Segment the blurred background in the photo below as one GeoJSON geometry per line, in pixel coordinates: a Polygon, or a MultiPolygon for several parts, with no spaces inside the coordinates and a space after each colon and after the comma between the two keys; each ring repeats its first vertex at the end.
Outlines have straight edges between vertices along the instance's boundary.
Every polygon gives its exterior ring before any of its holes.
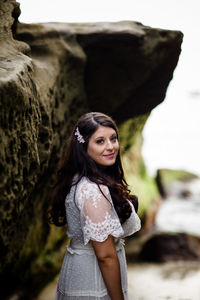
{"type": "Polygon", "coordinates": [[[66,250],[66,237],[65,228],[61,229],[47,225],[45,213],[49,204],[49,185],[54,175],[56,161],[61,153],[61,146],[69,132],[69,125],[76,113],[79,102],[73,107],[70,101],[85,101],[82,85],[82,64],[85,58],[83,51],[73,54],[78,49],[72,47],[72,57],[67,47],[71,47],[70,27],[60,25],[28,26],[22,23],[46,23],[50,22],[79,23],[97,22],[136,21],[150,27],[181,31],[184,35],[181,53],[164,101],[152,110],[146,122],[147,115],[136,116],[134,120],[126,120],[120,129],[126,140],[135,145],[129,149],[124,163],[128,170],[131,164],[129,176],[140,200],[139,215],[142,220],[142,231],[126,241],[126,247],[130,300],[200,300],[200,178],[200,165],[199,161],[200,145],[200,89],[199,80],[200,76],[199,1],[173,0],[164,1],[154,0],[56,0],[19,0],[21,12],[18,25],[12,23],[17,20],[19,13],[17,6],[12,11],[14,0],[8,0],[1,3],[0,13],[5,10],[3,28],[0,32],[2,37],[6,32],[5,39],[0,40],[4,74],[0,79],[0,92],[4,91],[1,109],[5,116],[5,125],[2,120],[2,146],[0,166],[3,175],[1,185],[1,226],[0,251],[5,261],[4,271],[1,275],[0,280],[12,282],[11,287],[5,288],[7,300],[53,300],[62,258],[66,250]],[[57,35],[58,31],[67,34],[60,41],[57,35]],[[143,137],[142,154],[144,161],[141,157],[141,130],[143,137]],[[65,107],[69,100],[69,114],[65,107]],[[62,61],[68,64],[66,70],[62,61]],[[25,41],[30,47],[23,43],[18,41],[25,41]]]}
{"type": "Polygon", "coordinates": [[[178,65],[174,73],[174,77],[168,88],[166,97],[164,102],[155,108],[148,119],[143,132],[144,140],[142,151],[145,162],[150,174],[154,175],[157,168],[164,168],[185,169],[200,175],[200,164],[199,160],[200,146],[200,120],[199,116],[200,108],[200,88],[199,84],[200,72],[200,62],[199,58],[200,48],[199,30],[200,26],[199,11],[200,5],[198,0],[170,0],[166,1],[152,0],[142,0],[138,1],[134,0],[103,0],[99,1],[95,0],[75,0],[71,1],[61,0],[54,1],[50,0],[37,0],[33,1],[29,0],[20,0],[21,14],[19,20],[26,23],[51,22],[93,22],[106,21],[110,22],[115,21],[128,20],[137,21],[151,27],[183,31],[184,36],[182,47],[182,52],[179,59],[178,65]]]}
{"type": "MultiPolygon", "coordinates": [[[[199,56],[200,48],[199,30],[200,26],[199,9],[199,0],[174,0],[163,1],[157,0],[120,0],[98,0],[70,1],[63,0],[51,1],[47,0],[39,1],[20,0],[21,12],[20,21],[25,23],[40,22],[89,22],[130,20],[139,22],[151,27],[183,31],[184,36],[181,54],[171,82],[168,88],[165,100],[153,110],[145,125],[143,132],[144,139],[142,153],[148,172],[155,177],[157,169],[163,168],[178,169],[184,169],[200,176],[200,161],[199,157],[200,151],[200,87],[199,83],[200,73],[200,61],[199,56]]],[[[200,292],[197,287],[200,277],[199,271],[194,272],[194,262],[186,265],[168,264],[160,268],[156,265],[139,265],[129,266],[129,285],[131,289],[131,299],[187,299],[195,300],[200,299],[200,292]],[[145,290],[149,290],[149,296],[146,292],[142,295],[136,288],[142,284],[145,290]],[[152,284],[150,278],[159,285],[152,284]],[[178,289],[180,282],[184,288],[178,289]],[[171,274],[167,280],[166,273],[171,274]],[[184,277],[183,272],[190,275],[184,277]],[[182,298],[184,294],[187,298],[182,298]]],[[[183,208],[183,203],[176,202],[176,208],[167,206],[157,217],[157,226],[165,230],[182,232],[183,221],[188,215],[192,225],[189,229],[186,225],[185,230],[199,235],[199,230],[193,230],[200,225],[197,220],[198,214],[187,213],[194,209],[194,206],[183,208]],[[175,217],[170,220],[172,226],[169,228],[169,217],[172,213],[175,217]],[[176,219],[180,219],[178,225],[176,219]],[[180,211],[184,212],[181,216],[180,211]]],[[[44,300],[46,294],[52,289],[48,288],[39,299],[44,300]]],[[[196,184],[195,197],[200,194],[196,184]]],[[[177,194],[177,187],[171,194],[177,194]]],[[[186,187],[191,191],[191,187],[186,187]]],[[[180,197],[175,200],[179,201],[180,197]]]]}

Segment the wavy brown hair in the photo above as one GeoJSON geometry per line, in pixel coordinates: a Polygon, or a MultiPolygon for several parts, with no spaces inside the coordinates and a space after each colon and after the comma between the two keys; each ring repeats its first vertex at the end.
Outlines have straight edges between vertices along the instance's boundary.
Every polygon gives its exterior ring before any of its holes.
{"type": "Polygon", "coordinates": [[[66,224],[65,201],[66,196],[70,191],[72,184],[77,184],[84,175],[91,181],[96,183],[100,189],[100,184],[106,185],[109,189],[115,209],[122,224],[128,219],[131,213],[131,208],[127,200],[131,200],[137,212],[138,206],[138,201],[137,196],[131,194],[125,179],[120,157],[120,149],[117,155],[115,163],[111,166],[104,168],[102,168],[88,155],[87,150],[89,140],[92,134],[101,126],[113,128],[118,136],[117,126],[112,118],[102,113],[96,112],[92,112],[84,115],[80,118],[74,128],[70,137],[63,157],[58,166],[57,173],[57,178],[54,186],[53,187],[51,196],[52,204],[48,214],[49,218],[49,222],[54,224],[57,226],[62,226],[66,224]],[[75,135],[75,131],[77,127],[85,142],[84,143],[80,143],[75,135]],[[76,182],[72,182],[75,175],[78,175],[76,182]]]}

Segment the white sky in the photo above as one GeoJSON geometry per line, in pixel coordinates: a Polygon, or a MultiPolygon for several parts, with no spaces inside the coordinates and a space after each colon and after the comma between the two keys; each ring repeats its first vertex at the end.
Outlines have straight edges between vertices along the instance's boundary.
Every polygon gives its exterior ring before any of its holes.
{"type": "Polygon", "coordinates": [[[130,20],[137,21],[149,26],[177,30],[181,30],[184,34],[184,41],[182,45],[182,51],[177,68],[174,73],[174,78],[170,84],[165,101],[153,110],[144,130],[144,138],[143,155],[150,173],[154,174],[156,169],[164,167],[177,168],[183,168],[196,173],[200,175],[200,98],[200,94],[195,97],[191,97],[191,92],[195,91],[200,92],[199,80],[200,78],[200,41],[199,37],[200,21],[200,0],[194,0],[97,0],[19,0],[21,11],[20,21],[25,23],[40,22],[89,22],[130,20]]]}

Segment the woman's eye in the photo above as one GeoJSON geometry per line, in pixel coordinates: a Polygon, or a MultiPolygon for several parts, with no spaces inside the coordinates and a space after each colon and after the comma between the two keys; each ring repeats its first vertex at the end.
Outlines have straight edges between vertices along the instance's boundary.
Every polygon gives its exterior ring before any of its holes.
{"type": "Polygon", "coordinates": [[[116,141],[117,140],[117,136],[115,136],[111,138],[111,141],[116,141]]]}
{"type": "Polygon", "coordinates": [[[97,140],[96,143],[98,144],[102,144],[103,143],[103,139],[99,139],[101,140],[97,140]]]}

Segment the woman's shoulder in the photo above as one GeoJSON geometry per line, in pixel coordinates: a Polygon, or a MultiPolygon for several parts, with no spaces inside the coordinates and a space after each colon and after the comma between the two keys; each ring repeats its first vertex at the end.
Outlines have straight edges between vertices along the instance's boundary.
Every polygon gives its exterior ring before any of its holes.
{"type": "Polygon", "coordinates": [[[103,193],[106,197],[110,195],[110,194],[109,190],[107,186],[102,184],[98,184],[87,177],[85,176],[84,176],[76,183],[77,187],[77,193],[90,193],[88,194],[92,193],[101,194],[103,193]]]}

